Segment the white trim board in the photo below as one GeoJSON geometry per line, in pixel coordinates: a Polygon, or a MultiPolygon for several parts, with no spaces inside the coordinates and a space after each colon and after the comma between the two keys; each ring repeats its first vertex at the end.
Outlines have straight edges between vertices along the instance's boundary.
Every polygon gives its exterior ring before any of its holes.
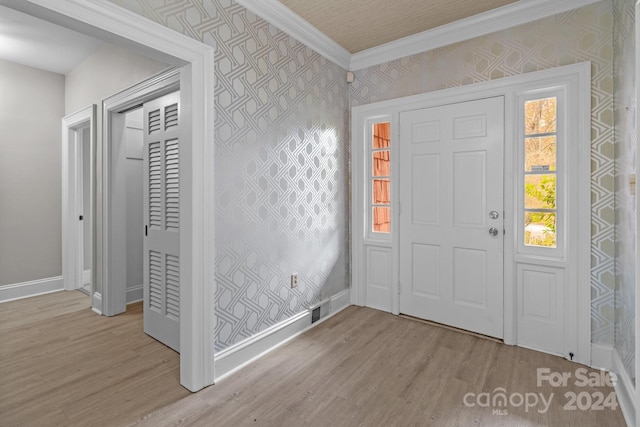
{"type": "MultiPolygon", "coordinates": [[[[213,383],[214,355],[211,341],[215,330],[214,304],[215,284],[214,269],[210,268],[215,254],[214,229],[214,85],[214,46],[207,45],[105,0],[0,0],[4,5],[114,44],[130,48],[150,57],[181,67],[180,87],[186,101],[182,108],[190,109],[192,119],[190,124],[191,142],[181,155],[181,168],[187,171],[182,179],[188,184],[188,191],[181,192],[181,239],[181,283],[190,284],[181,289],[180,308],[180,383],[189,390],[196,391],[213,383]]],[[[97,176],[97,200],[101,199],[103,181],[97,176]]],[[[97,239],[102,237],[100,218],[96,218],[97,239]]],[[[94,293],[93,306],[95,310],[98,299],[94,293]]],[[[97,269],[102,268],[98,259],[97,269]]]]}
{"type": "Polygon", "coordinates": [[[242,368],[293,339],[301,334],[314,327],[351,305],[349,298],[351,292],[347,289],[316,305],[251,337],[216,354],[215,357],[217,382],[231,375],[242,368]],[[317,306],[329,308],[327,313],[321,313],[321,319],[311,325],[311,312],[317,306]]]}
{"type": "Polygon", "coordinates": [[[346,70],[354,71],[477,37],[520,25],[594,3],[601,0],[565,0],[561,2],[557,0],[523,0],[461,20],[352,54],[307,21],[276,0],[235,0],[241,5],[289,35],[346,70]]]}
{"type": "Polygon", "coordinates": [[[614,386],[617,398],[619,404],[626,422],[629,427],[633,427],[637,426],[634,417],[640,407],[636,402],[637,400],[634,396],[635,391],[632,381],[624,367],[618,352],[613,346],[596,344],[592,344],[591,363],[591,367],[595,369],[599,369],[614,373],[616,378],[614,386]]]}
{"type": "Polygon", "coordinates": [[[137,286],[128,288],[126,290],[126,305],[136,302],[142,301],[143,299],[143,286],[142,284],[137,286]]]}
{"type": "Polygon", "coordinates": [[[613,355],[614,349],[612,346],[597,344],[591,344],[591,362],[590,367],[597,369],[603,369],[608,371],[612,370],[613,364],[613,355]]]}
{"type": "Polygon", "coordinates": [[[44,294],[65,290],[63,276],[55,276],[57,277],[46,278],[30,281],[0,286],[0,303],[21,299],[44,294]]]}
{"type": "Polygon", "coordinates": [[[236,2],[289,35],[317,52],[326,58],[345,69],[349,69],[351,58],[350,52],[348,51],[304,19],[285,6],[279,0],[236,0],[236,2]]]}
{"type": "Polygon", "coordinates": [[[635,391],[633,383],[626,370],[616,349],[613,349],[613,366],[611,371],[615,373],[617,377],[617,381],[615,383],[615,389],[618,401],[626,422],[629,427],[637,427],[636,415],[640,409],[640,404],[635,396],[635,391]]]}
{"type": "Polygon", "coordinates": [[[101,293],[95,291],[92,295],[91,301],[92,311],[93,311],[99,315],[102,315],[102,297],[101,293]]]}
{"type": "Polygon", "coordinates": [[[556,0],[522,0],[499,8],[391,42],[353,54],[351,58],[350,70],[353,71],[380,64],[408,56],[442,47],[527,23],[594,3],[601,0],[566,0],[561,2],[556,0]]]}

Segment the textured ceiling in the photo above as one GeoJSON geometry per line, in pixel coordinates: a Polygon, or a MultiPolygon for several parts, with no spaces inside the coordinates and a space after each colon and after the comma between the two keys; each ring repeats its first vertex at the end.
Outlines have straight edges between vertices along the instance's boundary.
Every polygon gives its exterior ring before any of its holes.
{"type": "Polygon", "coordinates": [[[411,35],[513,3],[518,0],[351,0],[278,0],[283,4],[317,28],[350,52],[354,53],[411,35]]]}

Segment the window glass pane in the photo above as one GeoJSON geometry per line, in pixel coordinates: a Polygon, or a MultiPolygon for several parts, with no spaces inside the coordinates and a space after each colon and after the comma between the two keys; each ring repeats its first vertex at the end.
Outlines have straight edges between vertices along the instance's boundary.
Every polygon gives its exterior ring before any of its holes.
{"type": "Polygon", "coordinates": [[[378,123],[373,125],[373,149],[386,148],[390,148],[390,123],[386,123],[378,123]]]}
{"type": "Polygon", "coordinates": [[[373,207],[373,232],[390,232],[390,207],[373,207]]]}
{"type": "Polygon", "coordinates": [[[390,206],[391,201],[390,196],[390,178],[391,173],[390,156],[390,122],[373,123],[372,151],[371,166],[371,199],[370,203],[373,205],[384,205],[382,206],[372,206],[372,223],[371,227],[373,232],[386,233],[390,233],[390,206]]]}
{"type": "Polygon", "coordinates": [[[525,245],[532,246],[551,247],[556,248],[556,213],[542,212],[525,212],[524,225],[524,235],[525,245]]]}
{"type": "Polygon", "coordinates": [[[547,137],[539,137],[525,138],[525,171],[529,172],[534,171],[556,171],[556,136],[549,136],[547,137]]]}
{"type": "Polygon", "coordinates": [[[550,175],[525,175],[525,209],[556,209],[556,174],[550,175]]]}
{"type": "Polygon", "coordinates": [[[372,165],[373,176],[377,177],[380,176],[390,176],[390,150],[385,150],[383,151],[379,151],[373,152],[373,156],[372,165]]]}
{"type": "Polygon", "coordinates": [[[529,135],[545,133],[556,133],[556,97],[549,98],[529,101],[525,102],[525,134],[529,135]]]}
{"type": "Polygon", "coordinates": [[[387,179],[373,179],[372,198],[372,204],[390,204],[390,181],[387,179]]]}

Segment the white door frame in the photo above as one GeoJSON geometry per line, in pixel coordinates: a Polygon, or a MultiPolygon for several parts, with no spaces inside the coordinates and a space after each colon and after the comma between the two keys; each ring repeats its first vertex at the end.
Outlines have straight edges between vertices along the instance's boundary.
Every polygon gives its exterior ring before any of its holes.
{"type": "MultiPolygon", "coordinates": [[[[103,192],[102,197],[103,227],[102,252],[102,315],[113,316],[126,311],[126,235],[126,189],[125,148],[123,144],[123,132],[116,132],[125,128],[125,117],[120,112],[132,109],[139,105],[180,89],[181,69],[172,69],[144,81],[103,100],[102,117],[103,128],[102,149],[103,192]]],[[[189,109],[181,113],[181,121],[188,124],[191,119],[189,109]]],[[[181,141],[189,141],[188,137],[182,137],[181,141]]],[[[181,105],[184,100],[180,99],[181,105]]]]}
{"type": "MultiPolygon", "coordinates": [[[[62,262],[62,269],[64,285],[64,289],[68,291],[82,288],[83,270],[83,224],[78,217],[80,212],[90,219],[94,218],[94,175],[96,120],[96,104],[85,108],[62,119],[62,262]],[[85,128],[89,128],[90,136],[89,146],[90,172],[90,212],[83,212],[83,197],[77,184],[83,180],[79,167],[82,163],[82,150],[87,149],[83,146],[83,137],[82,133],[85,128]]],[[[93,265],[93,220],[89,252],[93,265]]],[[[91,283],[93,289],[94,279],[94,268],[91,268],[91,283]]]]}
{"type": "Polygon", "coordinates": [[[576,297],[568,299],[567,312],[574,321],[575,331],[567,335],[573,341],[570,348],[576,348],[576,361],[587,365],[591,365],[591,325],[590,250],[591,239],[590,148],[590,97],[591,77],[590,62],[576,64],[479,83],[354,107],[352,111],[352,144],[351,159],[352,181],[352,274],[351,303],[362,306],[366,304],[367,281],[366,260],[368,247],[388,248],[391,255],[392,282],[388,284],[390,291],[389,311],[399,315],[399,236],[397,224],[400,205],[394,195],[399,195],[399,184],[395,174],[399,167],[398,143],[392,145],[391,151],[392,161],[392,230],[390,238],[385,241],[367,238],[367,226],[363,209],[367,202],[368,194],[364,187],[367,160],[364,145],[366,130],[364,125],[378,117],[391,118],[392,137],[398,141],[399,112],[497,96],[505,96],[505,125],[504,206],[505,210],[504,225],[506,232],[504,250],[504,343],[517,344],[515,275],[517,232],[513,213],[518,211],[515,195],[517,153],[512,142],[518,139],[516,122],[518,94],[545,85],[554,86],[564,81],[571,89],[571,95],[577,97],[578,111],[572,111],[570,118],[575,127],[579,148],[575,165],[576,169],[574,185],[577,190],[572,196],[572,206],[575,212],[580,212],[574,222],[576,234],[571,236],[577,240],[577,252],[569,254],[570,264],[576,267],[570,276],[569,294],[576,297]]]}
{"type": "MultiPolygon", "coordinates": [[[[214,91],[214,46],[204,44],[105,0],[0,0],[4,4],[24,12],[109,42],[135,48],[150,56],[181,67],[181,90],[184,102],[181,108],[191,110],[190,137],[191,143],[183,149],[180,161],[185,191],[181,195],[181,236],[180,241],[181,265],[181,283],[186,285],[181,289],[180,348],[180,383],[189,390],[196,391],[214,382],[214,357],[213,346],[215,325],[214,306],[215,285],[214,272],[214,91]]],[[[100,215],[96,215],[97,240],[102,239],[103,225],[100,215]]],[[[96,180],[97,202],[103,198],[101,176],[96,180]]],[[[99,258],[95,267],[101,269],[99,258]]]]}

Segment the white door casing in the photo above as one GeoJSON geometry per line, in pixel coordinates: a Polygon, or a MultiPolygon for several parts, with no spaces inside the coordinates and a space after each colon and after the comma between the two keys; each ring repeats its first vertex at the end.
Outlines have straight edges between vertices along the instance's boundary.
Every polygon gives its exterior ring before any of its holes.
{"type": "MultiPolygon", "coordinates": [[[[63,118],[62,123],[62,238],[63,275],[65,290],[73,290],[81,288],[83,284],[83,227],[83,222],[85,217],[93,218],[93,198],[94,176],[93,169],[95,154],[94,150],[96,106],[91,105],[63,118]],[[91,208],[89,212],[84,212],[83,199],[83,150],[89,150],[90,166],[89,196],[91,208]],[[88,146],[84,148],[83,131],[87,127],[90,135],[88,146]],[[79,220],[82,215],[83,220],[79,220]]],[[[91,249],[90,258],[94,257],[91,249]]]]}
{"type": "Polygon", "coordinates": [[[483,99],[400,113],[400,201],[402,208],[400,214],[400,312],[422,318],[499,338],[503,336],[503,163],[504,137],[504,97],[483,99]]]}
{"type": "Polygon", "coordinates": [[[176,351],[180,352],[180,285],[179,168],[180,132],[179,93],[175,92],[148,102],[143,105],[144,125],[143,173],[144,179],[143,191],[145,230],[143,249],[143,279],[144,331],[148,334],[176,351]]]}

